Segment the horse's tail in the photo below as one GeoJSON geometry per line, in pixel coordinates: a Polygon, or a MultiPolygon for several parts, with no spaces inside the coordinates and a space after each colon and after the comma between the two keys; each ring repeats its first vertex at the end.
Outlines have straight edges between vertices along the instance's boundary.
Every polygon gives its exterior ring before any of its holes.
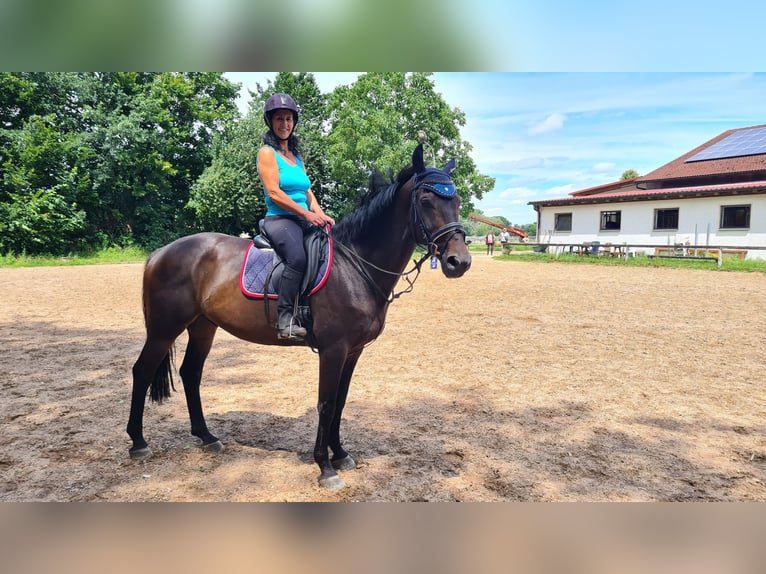
{"type": "Polygon", "coordinates": [[[151,383],[150,390],[150,396],[151,400],[160,403],[166,398],[170,398],[171,394],[171,387],[174,392],[175,390],[172,371],[174,366],[174,349],[172,345],[167,354],[159,366],[151,383]]]}
{"type": "MultiPolygon", "coordinates": [[[[152,401],[160,403],[166,398],[170,398],[170,393],[171,389],[175,391],[173,378],[174,358],[174,347],[171,345],[170,349],[158,367],[150,386],[150,397],[152,401]]],[[[142,293],[142,307],[146,329],[148,333],[150,317],[150,313],[146,283],[146,274],[150,263],[159,250],[157,250],[149,255],[145,264],[144,277],[144,283],[142,293]]]]}

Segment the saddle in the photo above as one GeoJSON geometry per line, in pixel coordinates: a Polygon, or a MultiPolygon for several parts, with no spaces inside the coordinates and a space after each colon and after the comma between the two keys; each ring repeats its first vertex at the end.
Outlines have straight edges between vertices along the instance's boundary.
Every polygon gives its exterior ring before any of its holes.
{"type": "MultiPolygon", "coordinates": [[[[240,276],[240,288],[246,296],[258,299],[277,299],[281,278],[285,265],[281,258],[273,249],[268,237],[263,228],[263,219],[259,225],[260,234],[255,237],[245,254],[240,276]]],[[[327,231],[314,227],[304,234],[304,244],[307,256],[307,264],[298,297],[303,301],[318,291],[326,282],[331,270],[333,253],[332,239],[327,231]]]]}

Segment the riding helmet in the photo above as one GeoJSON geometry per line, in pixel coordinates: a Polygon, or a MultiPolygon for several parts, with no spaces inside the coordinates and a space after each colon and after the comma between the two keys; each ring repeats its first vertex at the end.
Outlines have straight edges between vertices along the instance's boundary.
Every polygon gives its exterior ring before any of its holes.
{"type": "Polygon", "coordinates": [[[293,98],[289,95],[284,93],[276,93],[269,97],[265,104],[263,117],[267,127],[271,128],[271,117],[274,112],[279,109],[287,109],[293,111],[294,123],[297,126],[299,114],[299,110],[297,105],[293,98]]]}

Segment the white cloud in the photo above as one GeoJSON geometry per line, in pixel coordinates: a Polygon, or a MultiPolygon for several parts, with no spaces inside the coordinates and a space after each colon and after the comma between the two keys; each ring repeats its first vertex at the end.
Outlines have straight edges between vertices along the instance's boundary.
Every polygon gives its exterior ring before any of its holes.
{"type": "Polygon", "coordinates": [[[504,203],[515,205],[526,204],[531,199],[539,195],[536,191],[526,187],[512,187],[506,189],[499,193],[498,199],[503,200],[504,203]]]}
{"type": "Polygon", "coordinates": [[[522,158],[503,161],[497,161],[490,166],[501,173],[512,173],[518,170],[528,170],[549,168],[567,161],[569,158],[561,156],[557,157],[549,157],[531,156],[522,158]]]}
{"type": "Polygon", "coordinates": [[[574,191],[576,191],[575,186],[571,184],[564,184],[566,185],[556,186],[544,190],[543,195],[553,198],[563,198],[567,196],[574,191]]]}
{"type": "Polygon", "coordinates": [[[566,115],[557,112],[547,116],[543,121],[530,126],[528,133],[532,135],[536,135],[559,130],[563,128],[564,122],[567,120],[566,115]]]}

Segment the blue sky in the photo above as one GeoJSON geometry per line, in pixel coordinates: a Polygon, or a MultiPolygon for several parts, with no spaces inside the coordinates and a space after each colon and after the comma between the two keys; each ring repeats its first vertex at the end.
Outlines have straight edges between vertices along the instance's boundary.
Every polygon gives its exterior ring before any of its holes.
{"type": "Polygon", "coordinates": [[[476,41],[491,48],[481,69],[519,71],[735,71],[762,70],[766,48],[762,40],[766,5],[750,0],[697,0],[693,2],[674,0],[643,0],[639,3],[604,0],[589,0],[582,2],[555,0],[480,0],[468,3],[471,11],[462,15],[464,27],[472,27],[476,41]]]}
{"type": "MultiPolygon", "coordinates": [[[[766,73],[691,73],[649,72],[612,73],[474,72],[456,73],[438,72],[433,75],[435,89],[451,108],[460,108],[466,115],[466,124],[461,131],[462,138],[473,145],[472,157],[480,172],[496,179],[496,187],[475,205],[488,216],[503,215],[515,224],[535,223],[536,215],[528,201],[567,196],[570,192],[614,181],[628,168],[644,175],[728,129],[766,123],[766,73]]],[[[357,73],[320,72],[315,74],[320,90],[330,92],[336,85],[353,83],[357,73]]],[[[226,74],[230,79],[254,90],[256,81],[262,84],[276,74],[256,72],[226,74]]]]}

